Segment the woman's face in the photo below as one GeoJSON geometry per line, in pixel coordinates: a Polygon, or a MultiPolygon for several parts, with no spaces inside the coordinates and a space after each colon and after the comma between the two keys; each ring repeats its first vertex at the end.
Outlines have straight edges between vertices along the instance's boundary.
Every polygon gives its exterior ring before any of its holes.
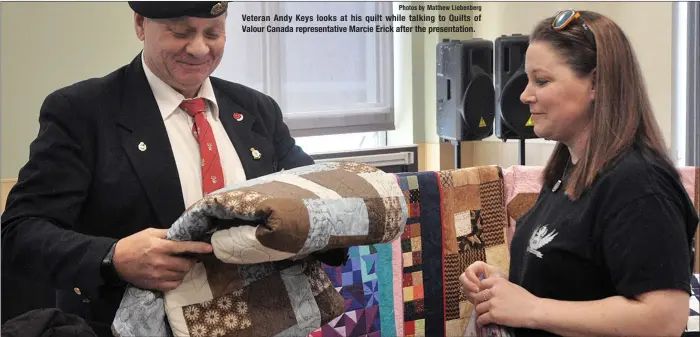
{"type": "Polygon", "coordinates": [[[529,105],[534,125],[534,131],[537,136],[546,139],[558,141],[570,146],[586,133],[591,117],[591,105],[595,95],[593,84],[593,75],[590,74],[582,78],[578,77],[559,54],[554,50],[548,42],[533,41],[526,50],[525,68],[528,78],[528,83],[520,98],[523,103],[529,105]]]}

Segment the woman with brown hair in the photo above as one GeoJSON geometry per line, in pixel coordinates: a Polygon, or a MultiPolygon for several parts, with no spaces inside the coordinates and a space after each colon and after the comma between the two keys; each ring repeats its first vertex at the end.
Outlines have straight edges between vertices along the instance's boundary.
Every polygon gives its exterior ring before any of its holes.
{"type": "Polygon", "coordinates": [[[664,142],[655,120],[637,60],[628,40],[620,28],[608,18],[594,12],[566,10],[540,22],[533,30],[526,56],[527,85],[520,99],[530,106],[537,136],[559,142],[544,170],[543,187],[533,208],[518,221],[512,243],[509,276],[482,261],[472,264],[459,279],[464,290],[475,307],[478,325],[497,324],[513,328],[516,337],[557,335],[578,336],[681,336],[687,323],[693,254],[692,239],[698,225],[698,217],[673,164],[666,153],[664,142]]]}

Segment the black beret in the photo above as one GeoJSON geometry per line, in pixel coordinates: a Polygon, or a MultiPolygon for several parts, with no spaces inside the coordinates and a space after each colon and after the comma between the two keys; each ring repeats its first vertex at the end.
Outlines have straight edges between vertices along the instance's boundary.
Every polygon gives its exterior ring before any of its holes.
{"type": "Polygon", "coordinates": [[[228,1],[215,2],[217,1],[129,1],[129,6],[137,13],[145,17],[155,19],[162,19],[175,18],[189,16],[193,17],[212,18],[217,17],[226,12],[228,5],[228,1]]]}

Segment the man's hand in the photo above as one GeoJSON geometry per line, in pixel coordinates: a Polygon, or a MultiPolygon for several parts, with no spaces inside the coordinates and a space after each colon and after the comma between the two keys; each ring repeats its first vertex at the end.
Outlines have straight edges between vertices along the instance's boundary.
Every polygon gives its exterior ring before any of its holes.
{"type": "Polygon", "coordinates": [[[203,242],[180,242],[165,239],[168,230],[149,228],[122,239],[116,243],[113,261],[114,267],[123,280],[144,289],[167,291],[177,288],[181,283],[184,277],[197,262],[194,258],[176,256],[190,253],[199,254],[207,254],[213,252],[210,244],[203,242]]]}

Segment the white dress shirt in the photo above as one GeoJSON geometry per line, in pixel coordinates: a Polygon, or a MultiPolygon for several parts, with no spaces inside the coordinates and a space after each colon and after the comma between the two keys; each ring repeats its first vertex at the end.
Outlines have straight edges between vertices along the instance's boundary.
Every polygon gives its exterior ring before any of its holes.
{"type": "MultiPolygon", "coordinates": [[[[179,107],[185,97],[160,79],[149,69],[142,56],[142,62],[146,77],[154,95],[164,122],[174,156],[180,181],[185,207],[187,208],[203,197],[202,184],[201,161],[199,144],[193,135],[192,130],[195,120],[179,107]]],[[[207,78],[201,87],[197,96],[205,99],[207,103],[206,118],[211,125],[221,160],[225,187],[246,180],[245,173],[238,155],[219,118],[219,111],[215,95],[209,78],[207,78]]]]}

